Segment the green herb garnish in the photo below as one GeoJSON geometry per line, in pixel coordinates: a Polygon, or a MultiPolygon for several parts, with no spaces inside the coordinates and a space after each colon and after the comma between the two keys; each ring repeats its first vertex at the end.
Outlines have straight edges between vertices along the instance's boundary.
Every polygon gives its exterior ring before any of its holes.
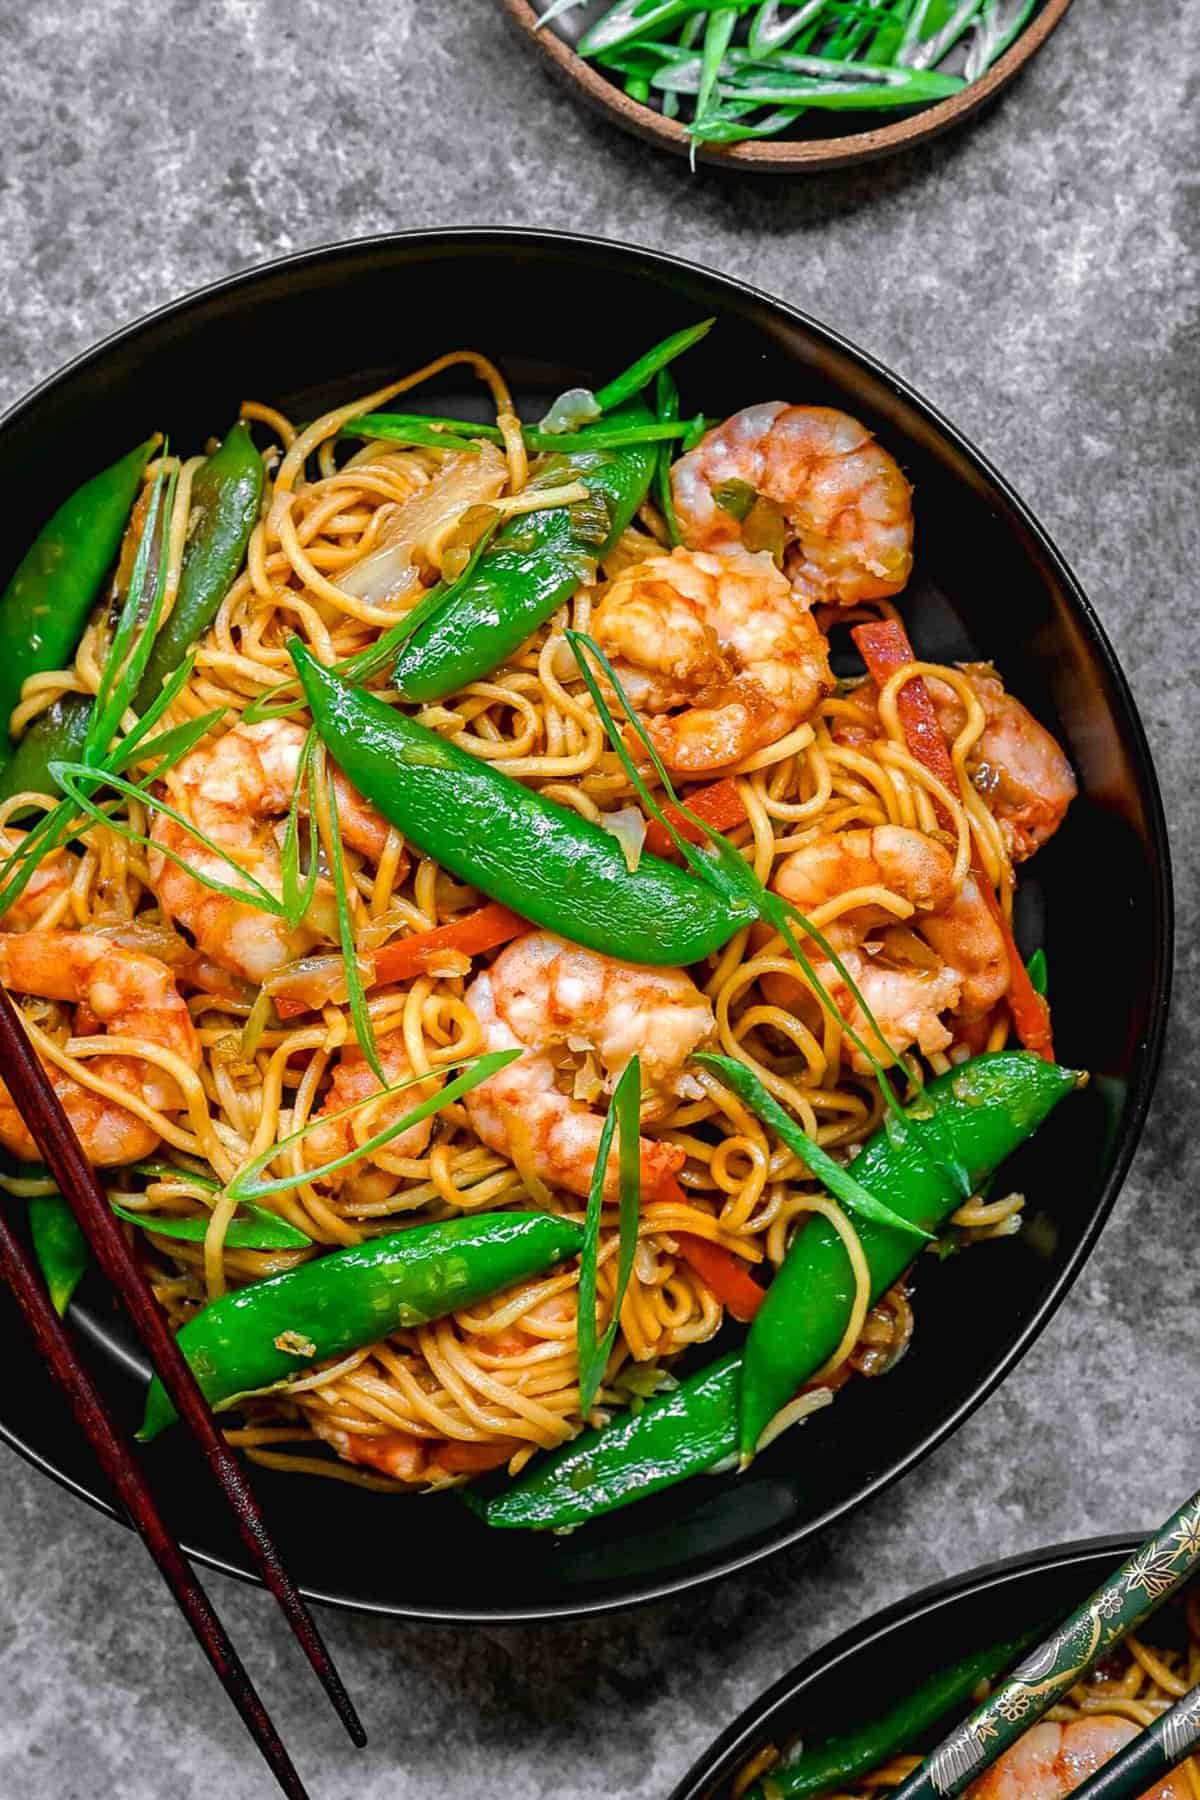
{"type": "Polygon", "coordinates": [[[327,765],[325,772],[331,836],[330,853],[332,863],[339,934],[350,1013],[359,1047],[383,1087],[388,1085],[379,1055],[355,946],[336,789],[332,768],[327,765]]]}
{"type": "Polygon", "coordinates": [[[899,1215],[857,1181],[847,1167],[837,1162],[798,1125],[769,1091],[752,1069],[736,1059],[714,1053],[696,1052],[693,1059],[717,1074],[808,1168],[847,1209],[875,1223],[928,1241],[933,1235],[899,1215]]]}
{"type": "Polygon", "coordinates": [[[242,1203],[318,1181],[377,1151],[405,1131],[432,1116],[515,1060],[522,1052],[516,1049],[489,1053],[464,1063],[445,1064],[445,1070],[458,1066],[464,1071],[447,1085],[362,1143],[336,1158],[301,1173],[260,1180],[261,1174],[283,1151],[305,1140],[317,1129],[430,1079],[430,1074],[410,1076],[333,1113],[309,1120],[305,1126],[276,1143],[241,1169],[226,1187],[226,1194],[242,1203]]]}
{"type": "MultiPolygon", "coordinates": [[[[881,115],[934,104],[979,79],[1027,26],[1037,0],[789,0],[730,0],[716,7],[709,0],[617,0],[580,38],[577,49],[643,105],[684,120],[693,151],[701,144],[728,145],[773,137],[791,129],[811,111],[859,111],[881,115]]],[[[570,9],[573,0],[554,0],[541,22],[543,26],[570,9]]]]}
{"type": "Polygon", "coordinates": [[[590,1414],[614,1344],[621,1310],[633,1266],[640,1215],[640,1061],[635,1054],[618,1080],[602,1129],[590,1187],[581,1260],[577,1317],[580,1411],[585,1418],[590,1414]],[[614,1130],[618,1130],[619,1238],[617,1278],[609,1324],[598,1344],[595,1333],[597,1262],[604,1187],[614,1130]]]}
{"type": "Polygon", "coordinates": [[[780,933],[825,1010],[833,1017],[872,1069],[894,1117],[902,1127],[906,1117],[882,1064],[850,1023],[844,1019],[795,935],[793,921],[818,945],[847,986],[880,1043],[888,1042],[842,959],[826,936],[792,904],[766,888],[730,841],[689,810],[676,793],[662,761],[605,654],[590,636],[568,629],[565,635],[614,749],[645,808],[666,831],[692,871],[720,894],[733,915],[744,915],[747,925],[757,918],[770,923],[780,933]],[[671,805],[701,832],[704,842],[702,849],[684,839],[646,784],[632,758],[591,667],[593,659],[615,692],[628,722],[652,764],[671,805]]]}

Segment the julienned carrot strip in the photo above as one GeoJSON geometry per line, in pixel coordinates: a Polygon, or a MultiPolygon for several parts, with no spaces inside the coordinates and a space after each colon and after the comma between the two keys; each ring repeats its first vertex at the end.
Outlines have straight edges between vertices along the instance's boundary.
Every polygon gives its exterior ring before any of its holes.
{"type": "Polygon", "coordinates": [[[736,1320],[747,1324],[754,1318],[765,1297],[765,1290],[754,1281],[737,1258],[731,1252],[703,1238],[689,1234],[672,1234],[678,1246],[679,1254],[736,1320]]]}
{"type": "Polygon", "coordinates": [[[432,959],[441,953],[455,950],[470,957],[499,946],[529,929],[526,921],[499,903],[490,903],[477,911],[451,923],[391,943],[375,955],[373,986],[380,986],[412,978],[426,971],[432,959]]]}
{"type": "MultiPolygon", "coordinates": [[[[433,959],[449,950],[472,956],[497,947],[529,929],[528,922],[498,903],[490,903],[471,914],[442,926],[401,939],[384,947],[374,958],[374,971],[369,986],[378,987],[413,978],[427,971],[433,959]]],[[[280,995],[275,1002],[276,1013],[285,1019],[312,1009],[305,1001],[280,995]]]]}
{"type": "MultiPolygon", "coordinates": [[[[737,784],[732,778],[724,778],[713,784],[684,793],[681,798],[686,806],[715,831],[725,831],[743,822],[747,816],[737,784]]],[[[651,853],[660,856],[668,856],[674,847],[669,834],[657,820],[650,820],[647,827],[645,846],[651,853]]],[[[680,835],[688,841],[697,843],[703,841],[703,832],[671,804],[662,809],[680,835]]]]}
{"type": "MultiPolygon", "coordinates": [[[[1025,1048],[1052,1062],[1053,1046],[1048,1008],[1032,984],[1009,925],[991,885],[980,868],[973,846],[973,863],[979,887],[1004,937],[1010,972],[1010,989],[1007,997],[1017,1035],[1025,1048]]],[[[901,686],[897,696],[897,708],[909,750],[917,761],[953,792],[956,784],[953,763],[925,680],[918,675],[901,686]]],[[[854,627],[851,634],[880,690],[899,668],[917,661],[903,625],[893,619],[854,627]]],[[[948,827],[951,823],[943,806],[935,802],[939,819],[948,827]]]]}

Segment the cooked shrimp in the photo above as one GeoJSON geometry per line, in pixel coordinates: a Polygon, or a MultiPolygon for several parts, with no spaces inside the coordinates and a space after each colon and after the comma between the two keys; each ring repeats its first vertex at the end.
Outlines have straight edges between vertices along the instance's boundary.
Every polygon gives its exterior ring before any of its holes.
{"type": "MultiPolygon", "coordinates": [[[[272,825],[287,812],[297,780],[305,731],[291,720],[274,720],[237,725],[214,744],[201,744],[169,776],[170,801],[178,812],[272,893],[281,892],[279,849],[272,825]]],[[[190,931],[199,949],[227,970],[259,982],[285,964],[306,954],[321,937],[309,921],[292,930],[278,917],[212,890],[165,854],[169,849],[197,870],[228,886],[237,880],[227,863],[162,812],[154,818],[149,864],[152,885],[164,912],[190,931]]],[[[387,840],[389,825],[338,773],[334,776],[343,842],[375,861],[387,840]]],[[[336,939],[336,921],[328,920],[327,941],[336,939]]]]}
{"type": "MultiPolygon", "coordinates": [[[[940,842],[912,829],[888,825],[817,836],[782,862],[772,884],[803,913],[811,915],[837,897],[882,886],[912,906],[911,926],[897,926],[896,916],[868,898],[844,912],[823,928],[863,995],[887,1042],[882,1045],[835,967],[825,960],[815,966],[842,1013],[883,1061],[915,1044],[926,1055],[945,1048],[954,1040],[941,1015],[953,1011],[965,1021],[986,1014],[1007,992],[1009,974],[1004,938],[972,875],[956,888],[953,856],[940,842]],[[882,924],[882,935],[867,942],[882,924]]],[[[780,1005],[796,1004],[796,979],[777,973],[763,980],[768,998],[780,1005]]],[[[860,1051],[847,1040],[845,1053],[860,1073],[870,1070],[860,1051]]]]}
{"type": "Polygon", "coordinates": [[[965,1021],[985,1016],[1008,991],[1010,979],[1007,945],[996,917],[984,899],[974,875],[968,874],[954,898],[946,905],[921,917],[915,924],[916,931],[963,981],[958,1015],[965,1021]]]}
{"type": "MultiPolygon", "coordinates": [[[[999,676],[988,662],[959,665],[985,710],[988,724],[968,755],[968,768],[973,781],[1004,831],[1014,862],[1027,859],[1056,832],[1078,790],[1074,774],[1058,742],[1017,699],[1007,693],[999,676]]],[[[962,728],[965,716],[961,700],[949,685],[933,679],[929,684],[944,733],[952,740],[962,728]]]]}
{"type": "Polygon", "coordinates": [[[349,1431],[333,1423],[312,1405],[306,1408],[307,1420],[316,1436],[332,1446],[342,1460],[358,1466],[367,1467],[403,1483],[444,1486],[455,1477],[480,1473],[504,1464],[521,1446],[519,1440],[505,1439],[466,1441],[419,1437],[409,1432],[394,1431],[376,1435],[349,1431]]]}
{"type": "Polygon", "coordinates": [[[673,464],[672,487],[676,513],[687,545],[705,551],[741,542],[742,526],[717,497],[724,483],[743,483],[782,511],[791,539],[786,569],[805,599],[847,605],[899,593],[911,571],[913,526],[910,487],[893,458],[860,422],[836,409],[771,402],[746,408],[707,433],[698,446],[673,464]]]}
{"type": "Polygon", "coordinates": [[[22,933],[39,929],[51,929],[61,916],[60,899],[70,888],[77,869],[77,858],[66,852],[52,860],[41,863],[36,869],[19,897],[0,917],[0,928],[7,932],[22,933]]]}
{"type": "Polygon", "coordinates": [[[398,1481],[413,1484],[421,1483],[425,1477],[427,1458],[426,1441],[412,1434],[397,1432],[375,1435],[349,1431],[335,1424],[314,1407],[305,1408],[305,1417],[315,1436],[332,1447],[344,1462],[371,1468],[398,1481]]]}
{"type": "MultiPolygon", "coordinates": [[[[967,1789],[968,1800],[1062,1800],[1119,1752],[1139,1731],[1134,1722],[1117,1715],[1098,1714],[1076,1718],[1066,1723],[1040,1722],[1030,1729],[967,1789]]],[[[1142,1800],[1192,1800],[1192,1792],[1185,1768],[1181,1767],[1143,1794],[1142,1800]]]]}
{"type": "Polygon", "coordinates": [[[592,627],[597,641],[610,657],[634,707],[646,715],[646,730],[669,768],[696,773],[726,766],[779,739],[808,716],[833,687],[826,643],[807,607],[765,552],[753,555],[734,546],[720,556],[681,549],[630,566],[612,583],[597,609],[592,627]]]}
{"type": "MultiPolygon", "coordinates": [[[[879,1029],[873,1029],[861,1007],[832,964],[814,965],[842,1016],[881,1064],[887,1067],[914,1045],[925,1057],[946,1049],[953,1041],[953,1034],[945,1025],[942,1014],[956,1010],[961,996],[961,984],[954,970],[937,963],[932,968],[883,966],[866,956],[846,951],[841,958],[879,1029]]],[[[871,1061],[848,1037],[843,1039],[842,1054],[857,1073],[871,1074],[871,1061]]],[[[784,976],[767,979],[782,982],[784,976]]]]}
{"type": "MultiPolygon", "coordinates": [[[[941,844],[924,833],[904,827],[887,825],[818,835],[783,860],[775,874],[773,887],[806,914],[812,914],[831,900],[860,889],[883,887],[897,894],[921,914],[939,911],[954,899],[953,859],[941,844]]],[[[857,907],[827,928],[826,936],[847,945],[859,941],[871,924],[884,920],[883,908],[857,907]]]]}
{"type": "MultiPolygon", "coordinates": [[[[986,727],[967,754],[966,770],[1003,830],[1013,861],[1025,860],[1055,833],[1078,789],[1068,760],[1053,736],[1004,688],[1002,680],[989,663],[958,664],[987,714],[986,727]]],[[[830,731],[837,742],[865,752],[881,737],[875,684],[869,679],[843,697],[830,731]]],[[[944,734],[951,742],[962,730],[967,715],[955,688],[935,677],[925,677],[944,734]]]]}
{"type": "MultiPolygon", "coordinates": [[[[31,932],[0,935],[0,980],[9,990],[81,1008],[88,1030],[93,1020],[118,1035],[143,1039],[180,1057],[194,1070],[200,1066],[200,1050],[188,1010],[166,965],[152,956],[118,947],[100,937],[72,931],[31,932]]],[[[46,1069],[91,1162],[101,1167],[125,1164],[151,1154],[160,1138],[148,1124],[119,1104],[90,1090],[53,1065],[46,1069]]],[[[89,1069],[99,1078],[140,1097],[162,1112],[177,1109],[182,1102],[176,1081],[151,1062],[130,1056],[105,1054],[90,1059],[89,1069]]],[[[22,1160],[40,1160],[40,1152],[5,1087],[0,1086],[0,1143],[22,1160]]]]}
{"type": "MultiPolygon", "coordinates": [[[[689,1090],[683,1064],[714,1026],[710,1005],[683,970],[633,967],[537,931],[514,942],[472,984],[465,997],[483,1029],[487,1050],[523,1048],[527,1053],[463,1098],[471,1123],[483,1142],[541,1181],[583,1197],[588,1195],[603,1122],[600,1114],[559,1087],[560,1068],[569,1073],[569,1050],[594,1052],[611,1085],[635,1053],[640,1057],[644,1092],[650,1094],[652,1112],[689,1090]]],[[[681,1168],[686,1157],[680,1148],[642,1138],[642,1179],[648,1190],[659,1188],[681,1168]]],[[[611,1166],[606,1177],[606,1197],[617,1197],[616,1171],[611,1166]]]]}
{"type": "MultiPolygon", "coordinates": [[[[315,1128],[304,1142],[308,1166],[314,1167],[353,1151],[361,1136],[372,1136],[419,1103],[423,1095],[419,1086],[408,1087],[378,1110],[364,1106],[344,1117],[331,1117],[382,1091],[378,1077],[358,1046],[343,1050],[318,1116],[326,1121],[315,1128]]],[[[412,1072],[401,1038],[394,1035],[383,1037],[378,1044],[379,1061],[389,1085],[402,1081],[412,1072]]],[[[409,1128],[386,1145],[388,1156],[417,1157],[423,1153],[432,1131],[432,1120],[425,1120],[409,1128]]],[[[324,1178],[328,1184],[339,1187],[357,1177],[361,1191],[362,1163],[357,1161],[324,1178]]],[[[395,1184],[394,1178],[387,1177],[388,1192],[395,1184]]],[[[384,1178],[385,1171],[374,1172],[384,1178]]]]}

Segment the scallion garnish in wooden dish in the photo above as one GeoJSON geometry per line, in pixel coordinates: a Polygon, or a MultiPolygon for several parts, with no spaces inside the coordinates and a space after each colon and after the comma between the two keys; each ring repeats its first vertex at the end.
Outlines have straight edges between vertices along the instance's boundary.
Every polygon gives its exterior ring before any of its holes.
{"type": "MultiPolygon", "coordinates": [[[[713,7],[700,0],[620,0],[585,28],[576,46],[578,54],[604,71],[630,98],[684,124],[693,145],[727,145],[784,134],[812,111],[893,114],[949,99],[980,78],[1016,40],[1037,11],[1040,0],[772,0],[737,0],[713,7]]],[[[538,21],[544,27],[582,5],[585,0],[554,0],[538,21]]]]}

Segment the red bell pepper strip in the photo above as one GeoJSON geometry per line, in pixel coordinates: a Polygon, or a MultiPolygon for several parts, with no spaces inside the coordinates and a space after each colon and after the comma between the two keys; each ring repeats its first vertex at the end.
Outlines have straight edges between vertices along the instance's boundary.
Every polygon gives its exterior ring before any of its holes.
{"type": "Polygon", "coordinates": [[[694,1234],[674,1234],[680,1256],[694,1271],[733,1317],[743,1323],[750,1323],[765,1299],[765,1290],[752,1279],[739,1259],[723,1247],[694,1234]]]}
{"type": "MultiPolygon", "coordinates": [[[[718,831],[726,831],[743,822],[747,815],[737,784],[732,778],[725,778],[710,785],[684,793],[682,799],[685,805],[709,826],[718,831]]],[[[649,820],[644,845],[652,854],[663,857],[670,855],[674,847],[670,834],[657,820],[649,820]]],[[[662,810],[684,840],[695,843],[704,842],[704,833],[675,806],[668,804],[662,810]]]]}
{"type": "MultiPolygon", "coordinates": [[[[1004,937],[1010,972],[1009,1006],[1016,1032],[1024,1048],[1053,1061],[1053,1045],[1048,1008],[1034,988],[994,890],[981,869],[973,843],[972,866],[979,878],[978,886],[1004,937]]],[[[902,685],[897,696],[897,709],[910,753],[952,793],[956,784],[952,760],[925,680],[918,676],[902,685]]],[[[899,668],[917,660],[902,624],[891,619],[854,627],[851,634],[880,690],[899,668]]],[[[934,800],[939,819],[948,829],[952,826],[944,805],[934,800]]]]}
{"type": "Polygon", "coordinates": [[[1010,988],[1006,997],[1016,1031],[1023,1047],[1049,1061],[1054,1061],[1052,1032],[1047,1002],[1034,987],[1011,930],[992,887],[986,880],[980,880],[977,884],[994,917],[1004,939],[1010,968],[1010,988]]]}
{"type": "MultiPolygon", "coordinates": [[[[931,695],[923,678],[917,677],[903,684],[897,695],[897,709],[908,747],[913,757],[953,794],[956,786],[953,764],[931,695]]],[[[916,660],[911,644],[902,625],[891,619],[853,627],[851,635],[880,691],[896,671],[916,660]]],[[[952,822],[943,805],[934,801],[939,818],[945,829],[952,829],[952,822]]]]}
{"type": "MultiPolygon", "coordinates": [[[[373,958],[374,972],[368,986],[377,987],[414,978],[428,969],[432,960],[450,950],[473,956],[506,943],[529,929],[528,922],[498,903],[489,904],[451,923],[400,939],[384,947],[373,958]]],[[[280,995],[275,1002],[276,1012],[285,1019],[313,1009],[302,1000],[280,995]]]]}

